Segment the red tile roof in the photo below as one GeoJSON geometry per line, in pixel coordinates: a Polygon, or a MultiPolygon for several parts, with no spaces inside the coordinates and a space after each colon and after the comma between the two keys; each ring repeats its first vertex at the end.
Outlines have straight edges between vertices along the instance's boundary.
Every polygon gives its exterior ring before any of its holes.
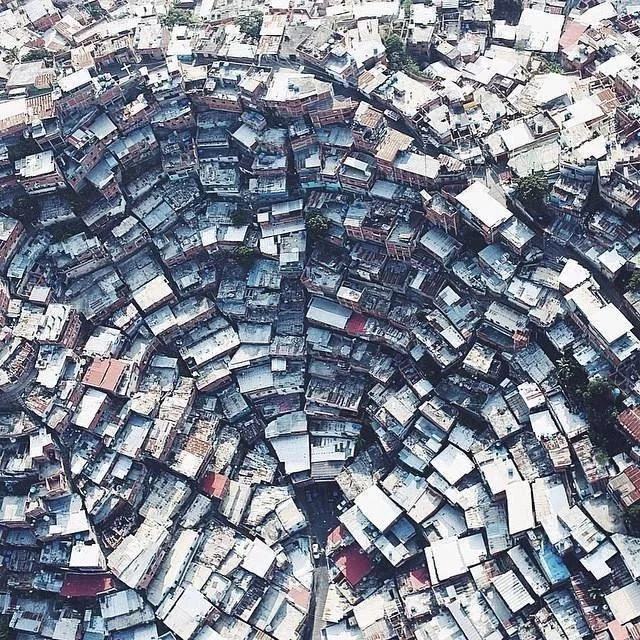
{"type": "Polygon", "coordinates": [[[308,608],[311,596],[310,591],[300,585],[297,585],[288,591],[288,595],[294,603],[304,610],[308,608]]]}
{"type": "Polygon", "coordinates": [[[363,333],[367,318],[359,313],[353,313],[347,322],[345,329],[349,335],[360,335],[363,333]]]}
{"type": "Polygon", "coordinates": [[[418,567],[409,571],[410,583],[414,590],[421,590],[419,589],[430,587],[431,585],[428,572],[426,567],[418,567]]]}
{"type": "Polygon", "coordinates": [[[626,508],[640,501],[640,467],[634,464],[627,467],[618,475],[613,477],[609,482],[609,488],[616,493],[618,498],[626,508]]]}
{"type": "Polygon", "coordinates": [[[333,529],[328,535],[327,539],[327,543],[331,545],[339,545],[343,538],[346,531],[344,527],[340,524],[333,529]]]}
{"type": "Polygon", "coordinates": [[[354,586],[373,570],[374,566],[366,554],[361,549],[358,545],[354,544],[341,550],[333,556],[333,560],[335,564],[350,585],[354,586]]]}
{"type": "Polygon", "coordinates": [[[581,35],[587,30],[587,26],[577,21],[568,20],[559,41],[559,45],[561,49],[567,49],[576,45],[581,35]]]}
{"type": "Polygon", "coordinates": [[[60,594],[69,597],[94,597],[112,590],[115,588],[115,581],[111,574],[77,574],[67,573],[64,579],[60,594]]]}
{"type": "Polygon", "coordinates": [[[107,391],[114,392],[118,387],[122,378],[123,374],[128,367],[130,363],[124,360],[110,359],[94,359],[85,374],[83,380],[83,384],[107,391]]]}
{"type": "Polygon", "coordinates": [[[202,491],[210,496],[221,499],[223,495],[229,480],[225,475],[212,472],[208,472],[200,481],[200,487],[202,491]]]}
{"type": "Polygon", "coordinates": [[[636,443],[640,443],[640,408],[636,407],[624,411],[618,415],[618,422],[623,432],[636,443]]]}

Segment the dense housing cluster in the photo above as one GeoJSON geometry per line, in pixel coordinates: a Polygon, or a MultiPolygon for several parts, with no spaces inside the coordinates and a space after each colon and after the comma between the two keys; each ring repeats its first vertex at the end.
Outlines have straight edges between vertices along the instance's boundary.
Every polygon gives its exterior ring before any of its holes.
{"type": "Polygon", "coordinates": [[[640,158],[640,10],[629,1],[507,0],[285,0],[72,1],[0,0],[0,611],[0,631],[20,640],[635,640],[640,636],[640,158]]]}

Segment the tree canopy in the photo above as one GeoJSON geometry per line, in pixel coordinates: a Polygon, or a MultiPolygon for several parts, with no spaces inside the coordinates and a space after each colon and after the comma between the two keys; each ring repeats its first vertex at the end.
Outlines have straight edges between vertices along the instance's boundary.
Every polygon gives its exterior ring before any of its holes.
{"type": "Polygon", "coordinates": [[[9,625],[9,616],[2,615],[4,616],[0,616],[0,640],[8,640],[11,636],[11,629],[9,625]]]}
{"type": "Polygon", "coordinates": [[[398,35],[391,33],[385,37],[383,41],[385,48],[388,63],[390,68],[394,70],[402,70],[414,73],[420,73],[420,68],[416,62],[411,56],[407,54],[404,42],[398,35]]]}
{"type": "Polygon", "coordinates": [[[162,24],[167,27],[170,28],[177,25],[187,25],[193,23],[193,16],[192,12],[180,8],[174,5],[168,11],[162,20],[162,24]]]}
{"type": "Polygon", "coordinates": [[[635,270],[628,279],[625,286],[625,291],[633,291],[640,292],[640,270],[635,270]]]}
{"type": "Polygon", "coordinates": [[[329,227],[329,221],[323,216],[319,214],[313,214],[306,217],[306,229],[310,236],[314,237],[318,237],[324,235],[328,231],[329,227]]]}
{"type": "Polygon", "coordinates": [[[11,206],[6,209],[6,213],[10,216],[28,225],[33,223],[39,216],[40,212],[36,202],[33,197],[26,194],[15,198],[11,206]]]}
{"type": "Polygon", "coordinates": [[[15,144],[8,146],[9,159],[12,163],[19,159],[23,158],[27,156],[39,153],[41,150],[33,138],[29,137],[28,138],[20,137],[15,144]]]}
{"type": "Polygon", "coordinates": [[[231,215],[231,221],[233,226],[242,226],[247,224],[249,219],[248,213],[244,210],[240,209],[236,209],[231,215]]]}
{"type": "Polygon", "coordinates": [[[50,56],[50,52],[46,48],[42,47],[38,47],[31,50],[21,57],[21,62],[26,62],[42,60],[50,56]]]}
{"type": "Polygon", "coordinates": [[[616,427],[617,407],[616,387],[610,380],[599,377],[589,378],[585,385],[581,395],[586,418],[591,428],[592,441],[607,450],[610,455],[615,455],[625,449],[626,441],[624,437],[616,427]]]}
{"type": "Polygon", "coordinates": [[[587,381],[587,376],[583,369],[570,354],[566,354],[556,362],[558,380],[566,392],[575,400],[581,393],[587,381]]]}
{"type": "Polygon", "coordinates": [[[256,253],[255,249],[246,245],[238,245],[234,250],[234,258],[238,264],[246,269],[248,269],[252,266],[255,261],[256,257],[256,253]]]}
{"type": "Polygon", "coordinates": [[[566,354],[556,362],[556,368],[558,381],[567,395],[578,408],[583,411],[590,428],[590,435],[593,442],[611,455],[615,455],[624,449],[626,445],[625,438],[616,427],[616,418],[618,413],[616,387],[610,380],[599,376],[589,378],[584,370],[570,354],[566,354]]]}
{"type": "Polygon", "coordinates": [[[255,40],[256,40],[260,37],[260,33],[263,21],[263,13],[257,10],[252,10],[249,14],[238,16],[235,21],[242,33],[255,40]]]}
{"type": "Polygon", "coordinates": [[[614,386],[610,380],[599,377],[589,378],[582,392],[582,396],[585,412],[590,422],[611,422],[615,417],[615,409],[614,386]]]}
{"type": "Polygon", "coordinates": [[[625,519],[627,526],[633,534],[637,536],[640,535],[640,504],[634,504],[627,508],[625,515],[625,519]]]}
{"type": "Polygon", "coordinates": [[[543,208],[546,206],[546,199],[549,192],[548,182],[544,172],[532,172],[531,174],[519,177],[516,182],[515,192],[519,200],[525,205],[543,208]]]}

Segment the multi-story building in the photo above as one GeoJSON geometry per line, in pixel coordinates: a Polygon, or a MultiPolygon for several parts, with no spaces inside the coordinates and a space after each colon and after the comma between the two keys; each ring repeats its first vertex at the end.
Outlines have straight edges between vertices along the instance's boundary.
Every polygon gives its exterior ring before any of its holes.
{"type": "Polygon", "coordinates": [[[411,214],[407,216],[398,216],[395,221],[385,241],[385,247],[389,256],[394,259],[406,261],[411,259],[414,250],[417,245],[422,229],[418,214],[411,214]]]}
{"type": "Polygon", "coordinates": [[[32,194],[45,193],[49,193],[65,186],[65,181],[64,176],[55,159],[53,151],[44,151],[20,159],[15,162],[15,169],[19,182],[27,192],[32,194]]]}
{"type": "Polygon", "coordinates": [[[89,70],[85,68],[63,76],[59,76],[57,81],[59,96],[56,103],[56,107],[60,112],[69,114],[70,113],[78,112],[89,107],[95,103],[95,90],[92,76],[89,70]]]}
{"type": "Polygon", "coordinates": [[[329,76],[334,80],[342,83],[354,85],[357,81],[358,69],[356,62],[344,45],[344,36],[323,26],[318,26],[298,45],[297,50],[300,59],[323,75],[329,76]]]}
{"type": "Polygon", "coordinates": [[[133,41],[133,50],[138,57],[145,59],[163,59],[169,40],[169,34],[166,28],[155,20],[143,21],[137,27],[133,41]]]}
{"type": "Polygon", "coordinates": [[[344,158],[339,170],[339,177],[340,183],[343,189],[360,193],[368,193],[373,185],[376,175],[376,164],[374,159],[365,153],[357,152],[351,154],[344,158]]]}
{"type": "Polygon", "coordinates": [[[385,118],[382,112],[376,109],[366,102],[360,102],[354,116],[352,124],[352,130],[355,149],[372,153],[376,150],[387,134],[387,127],[385,118]]]}
{"type": "Polygon", "coordinates": [[[189,101],[181,98],[178,98],[160,103],[156,111],[151,118],[151,124],[154,130],[161,134],[167,134],[173,131],[183,131],[192,128],[195,124],[193,113],[189,101]]]}
{"type": "Polygon", "coordinates": [[[157,103],[148,100],[141,92],[136,98],[128,102],[118,101],[109,108],[109,112],[117,127],[121,134],[127,134],[138,128],[150,124],[152,117],[158,109],[157,103]]]}
{"type": "Polygon", "coordinates": [[[118,138],[111,143],[108,148],[111,153],[118,161],[124,170],[130,169],[135,166],[145,162],[157,154],[159,146],[156,138],[150,126],[145,126],[131,131],[128,135],[118,138]]]}
{"type": "Polygon", "coordinates": [[[430,194],[426,190],[422,190],[420,194],[423,209],[425,216],[429,221],[443,229],[454,236],[458,234],[460,223],[460,214],[458,209],[455,205],[455,200],[437,192],[430,194]]]}
{"type": "Polygon", "coordinates": [[[281,70],[271,76],[264,92],[258,99],[258,105],[269,112],[280,117],[300,117],[313,111],[318,111],[333,106],[333,88],[331,84],[320,80],[309,74],[281,70]]]}
{"type": "Polygon", "coordinates": [[[502,224],[511,218],[513,214],[502,204],[495,199],[487,187],[479,181],[476,181],[455,197],[455,201],[463,221],[471,227],[483,235],[487,242],[493,242],[502,224]]]}
{"type": "Polygon", "coordinates": [[[86,177],[91,171],[100,161],[104,155],[105,149],[104,144],[91,131],[84,129],[78,129],[67,138],[67,146],[64,154],[60,159],[68,184],[77,192],[84,186],[86,177]]]}
{"type": "Polygon", "coordinates": [[[18,247],[21,240],[24,236],[24,227],[21,222],[4,214],[0,214],[0,270],[4,270],[7,264],[9,263],[18,247]]]}
{"type": "Polygon", "coordinates": [[[58,303],[51,303],[47,307],[38,336],[38,341],[42,344],[58,345],[64,347],[72,349],[76,344],[82,324],[80,315],[72,306],[58,303]]]}
{"type": "Polygon", "coordinates": [[[565,295],[568,306],[569,315],[592,343],[605,356],[616,372],[623,374],[628,369],[637,363],[640,350],[640,341],[632,331],[633,325],[613,303],[607,301],[600,295],[594,282],[588,280],[565,295]]]}

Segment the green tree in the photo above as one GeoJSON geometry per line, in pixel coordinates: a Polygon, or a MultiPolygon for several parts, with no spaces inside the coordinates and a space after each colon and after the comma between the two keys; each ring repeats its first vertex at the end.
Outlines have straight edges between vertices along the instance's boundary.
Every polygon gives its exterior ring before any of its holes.
{"type": "Polygon", "coordinates": [[[25,62],[36,61],[42,60],[50,56],[50,52],[46,48],[42,47],[38,47],[31,50],[21,57],[21,62],[25,62]]]}
{"type": "Polygon", "coordinates": [[[388,65],[393,70],[402,70],[416,74],[422,73],[417,63],[411,56],[407,54],[404,42],[397,34],[391,33],[384,38],[383,42],[386,52],[388,65]]]}
{"type": "Polygon", "coordinates": [[[628,508],[625,513],[625,521],[630,531],[635,535],[640,535],[640,503],[636,503],[628,508]]]}
{"type": "Polygon", "coordinates": [[[4,616],[0,616],[0,640],[9,640],[10,637],[12,637],[11,629],[9,625],[9,616],[2,615],[4,616]]]}
{"type": "Polygon", "coordinates": [[[257,256],[255,249],[246,245],[237,245],[234,250],[234,257],[237,263],[245,269],[249,269],[253,264],[257,256]]]}
{"type": "Polygon", "coordinates": [[[249,14],[238,16],[235,21],[241,32],[256,41],[259,38],[264,16],[262,12],[258,10],[252,10],[249,14]]]}
{"type": "Polygon", "coordinates": [[[636,269],[631,275],[627,281],[625,287],[625,291],[636,291],[636,292],[640,291],[640,269],[636,269]]]}
{"type": "Polygon", "coordinates": [[[588,380],[583,389],[581,395],[585,415],[590,427],[590,434],[594,444],[606,450],[609,455],[615,455],[626,449],[628,445],[625,438],[616,426],[616,418],[618,413],[616,389],[611,381],[598,376],[588,380]]]}
{"type": "Polygon", "coordinates": [[[563,70],[561,66],[557,63],[556,62],[546,61],[546,71],[549,73],[556,73],[560,74],[563,70]]]}
{"type": "Polygon", "coordinates": [[[514,25],[518,23],[522,10],[522,3],[518,0],[496,0],[494,3],[494,10],[491,17],[495,20],[506,20],[509,24],[514,25]]]}
{"type": "Polygon", "coordinates": [[[548,182],[544,172],[540,171],[538,172],[532,172],[531,174],[519,177],[516,182],[515,192],[518,198],[523,204],[534,207],[545,208],[546,204],[546,199],[549,192],[548,182]]]}
{"type": "Polygon", "coordinates": [[[97,20],[101,19],[107,15],[106,11],[104,10],[98,2],[91,2],[86,8],[91,17],[97,20]]]}
{"type": "Polygon", "coordinates": [[[387,55],[400,54],[405,54],[405,46],[403,41],[397,34],[391,33],[385,37],[383,42],[387,55]]]}
{"type": "Polygon", "coordinates": [[[329,222],[327,218],[319,214],[311,214],[306,219],[306,227],[307,231],[311,237],[316,238],[326,234],[329,228],[329,222]]]}
{"type": "Polygon", "coordinates": [[[174,5],[169,9],[167,13],[162,19],[162,24],[167,27],[170,28],[177,25],[188,25],[194,22],[193,14],[189,11],[178,7],[174,5]]]}
{"type": "Polygon", "coordinates": [[[28,138],[20,137],[20,139],[14,144],[8,147],[9,160],[13,162],[29,155],[38,154],[41,150],[33,138],[29,137],[28,138]]]}
{"type": "Polygon", "coordinates": [[[7,214],[25,224],[31,224],[38,218],[40,211],[34,198],[27,194],[15,198],[11,206],[7,210],[7,214]]]}
{"type": "Polygon", "coordinates": [[[582,398],[587,419],[593,424],[601,423],[612,424],[616,416],[615,407],[614,386],[610,380],[598,376],[588,380],[582,392],[582,398]]]}
{"type": "Polygon", "coordinates": [[[575,399],[582,394],[583,389],[587,381],[587,377],[583,368],[581,368],[571,354],[566,354],[559,359],[556,363],[556,367],[558,380],[561,385],[566,392],[575,399]]]}
{"type": "Polygon", "coordinates": [[[231,221],[233,226],[242,226],[248,223],[248,214],[245,210],[239,209],[235,209],[231,215],[231,221]]]}

